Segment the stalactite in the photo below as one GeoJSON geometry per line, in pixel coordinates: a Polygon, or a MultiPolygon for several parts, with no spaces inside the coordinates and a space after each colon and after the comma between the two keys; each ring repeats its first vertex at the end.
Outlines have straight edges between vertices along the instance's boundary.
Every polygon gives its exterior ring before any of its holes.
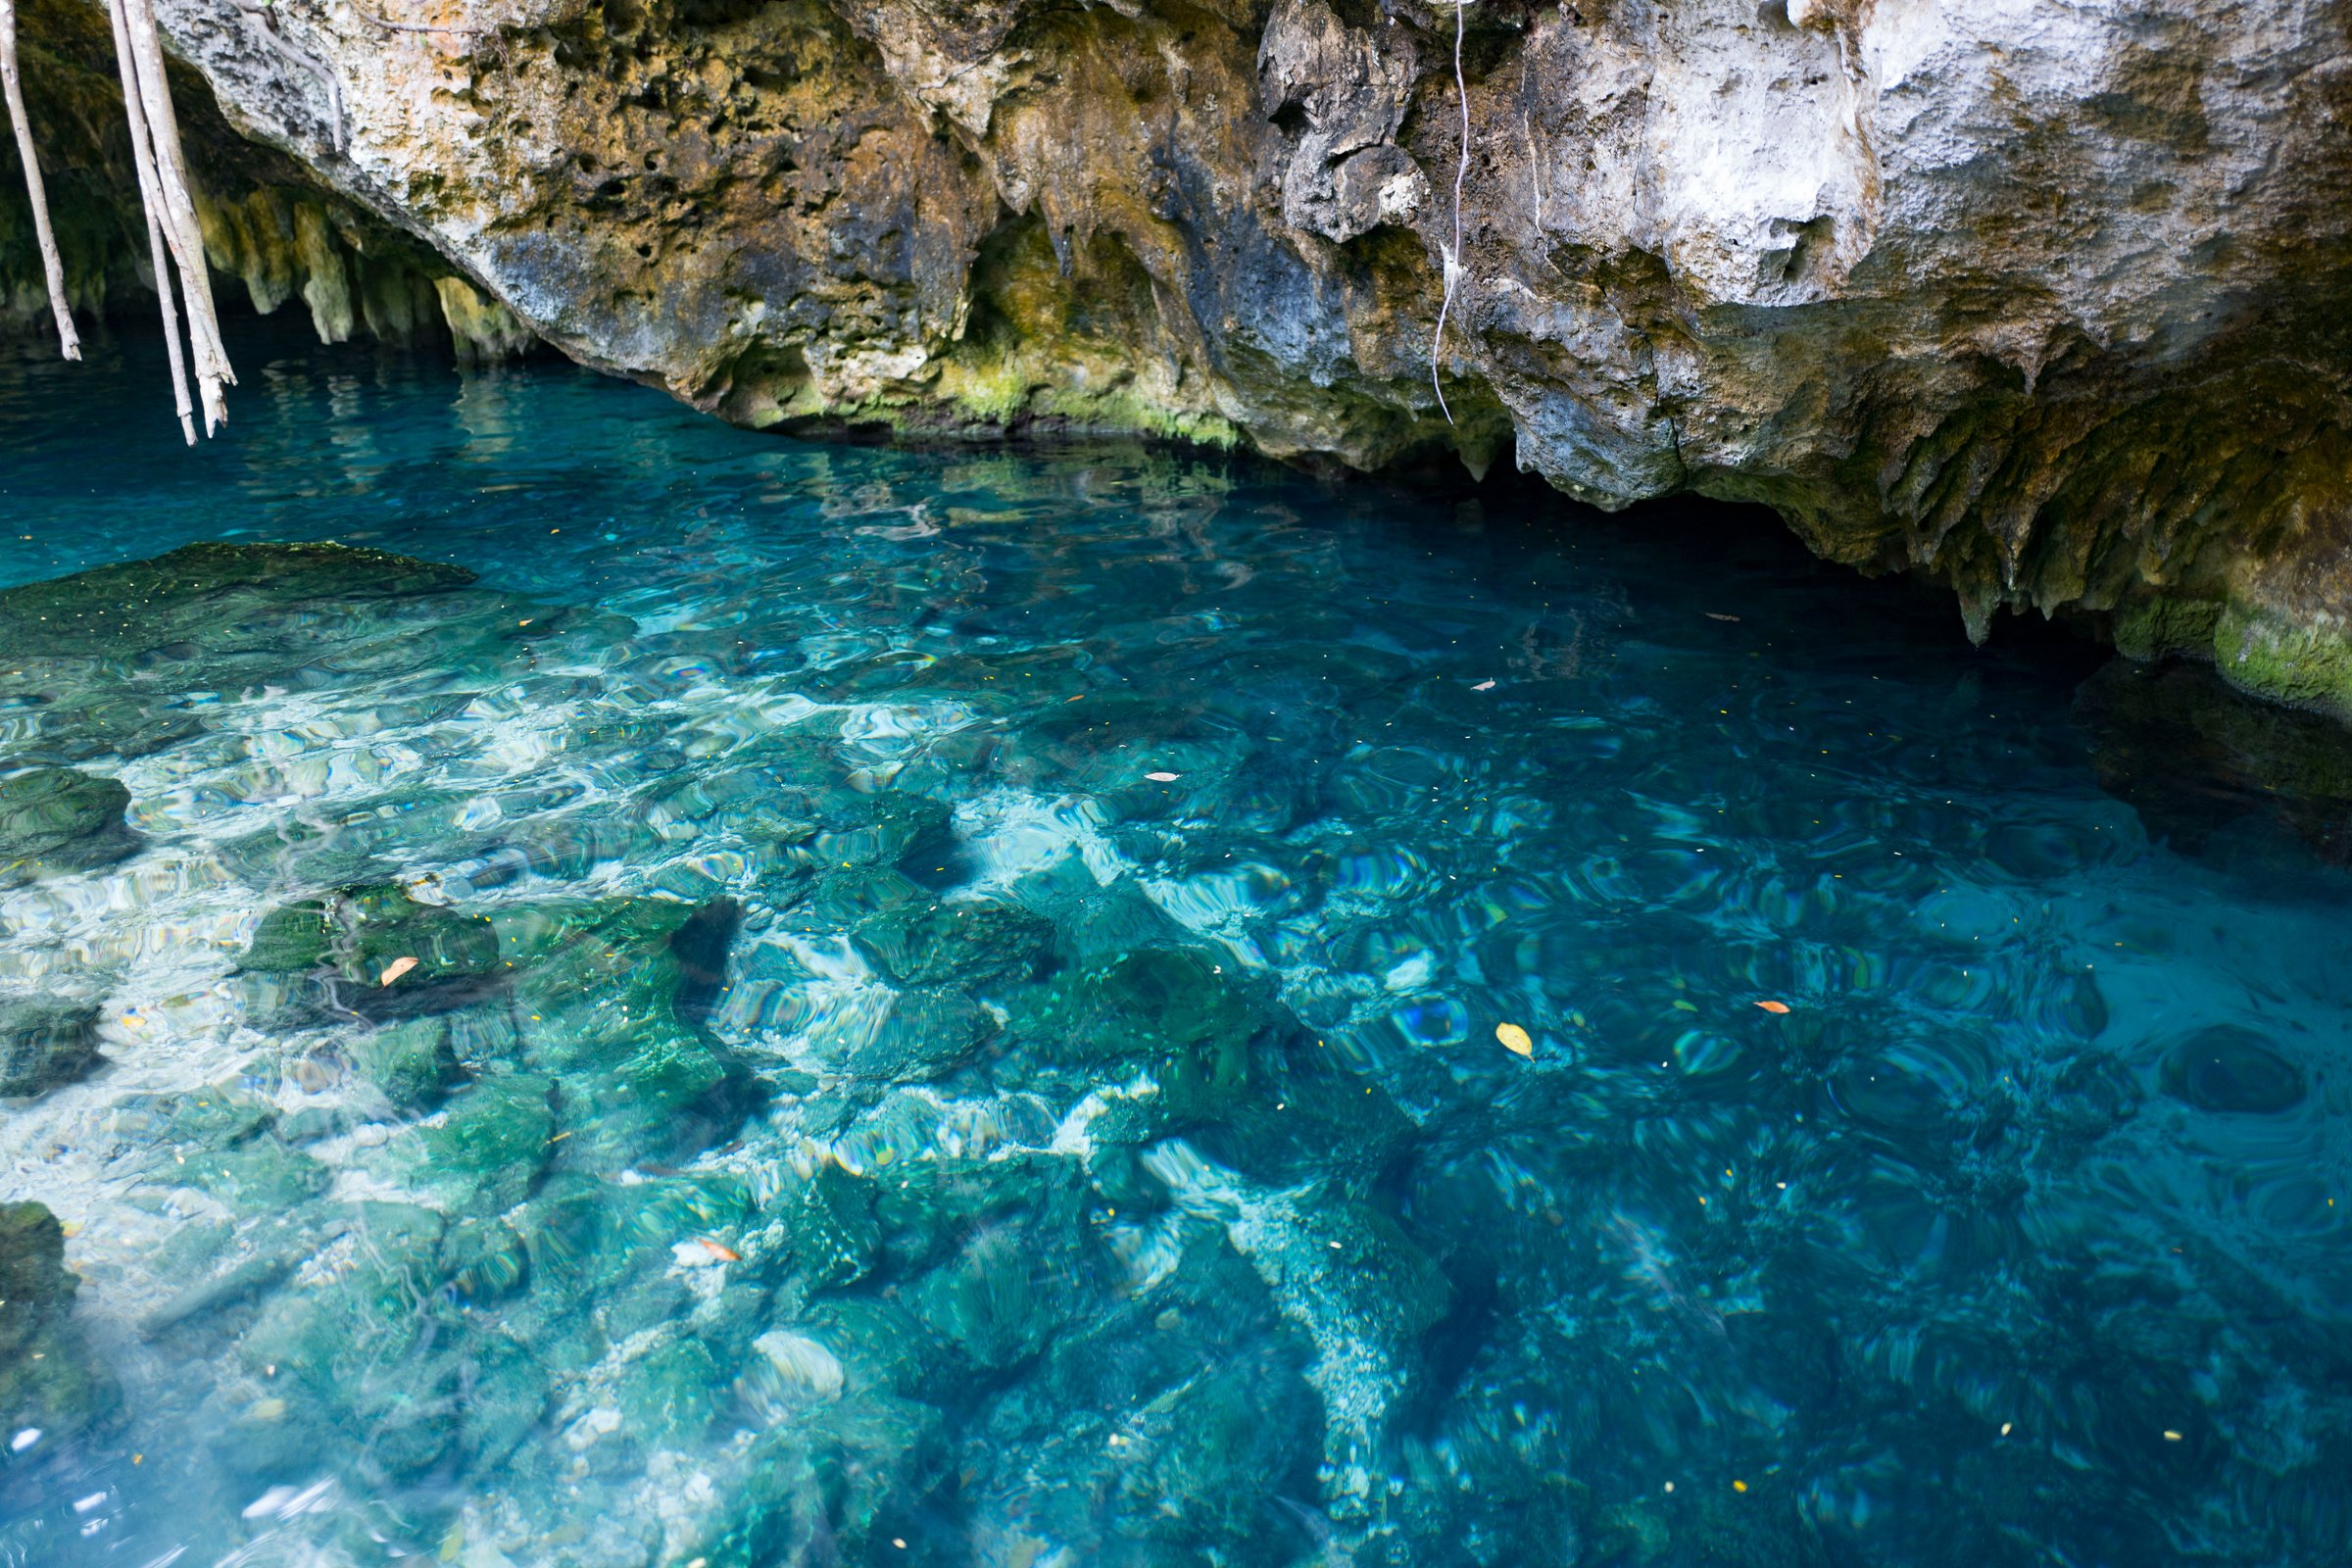
{"type": "Polygon", "coordinates": [[[0,81],[24,170],[38,250],[43,267],[46,286],[64,357],[70,361],[81,359],[77,335],[67,299],[62,262],[55,240],[28,115],[22,92],[17,53],[14,0],[0,0],[0,81]]]}

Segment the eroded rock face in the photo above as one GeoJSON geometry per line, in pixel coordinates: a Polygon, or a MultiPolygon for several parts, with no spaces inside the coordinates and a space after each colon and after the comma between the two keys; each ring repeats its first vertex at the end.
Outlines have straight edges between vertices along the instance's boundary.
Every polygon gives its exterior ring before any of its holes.
{"type": "Polygon", "coordinates": [[[2352,59],[2344,8],[2312,0],[1941,4],[1907,0],[1678,0],[1659,7],[1480,0],[1457,17],[1405,0],[1049,7],[1030,0],[494,0],[395,9],[164,0],[166,25],[243,130],[291,152],[352,201],[422,238],[532,330],[573,355],[745,423],[990,429],[1038,420],[1177,432],[1366,467],[1451,443],[1476,469],[1502,454],[1604,507],[1682,490],[1770,503],[1823,555],[1873,569],[1920,568],[1953,583],[1977,631],[2003,606],[2114,612],[2127,649],[2203,653],[2244,687],[2352,711],[2352,525],[2344,509],[2347,231],[2352,228],[2352,59]]]}

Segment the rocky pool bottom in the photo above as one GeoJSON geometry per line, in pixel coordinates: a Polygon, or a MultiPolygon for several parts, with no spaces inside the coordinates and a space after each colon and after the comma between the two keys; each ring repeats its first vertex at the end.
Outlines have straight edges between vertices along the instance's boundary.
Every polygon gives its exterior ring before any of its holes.
{"type": "Polygon", "coordinates": [[[0,1563],[932,1564],[2308,1564],[2342,1556],[2352,1525],[2352,1257],[2347,1257],[2352,749],[2339,729],[2009,628],[1977,653],[1936,596],[1819,568],[1747,517],[1603,519],[1533,496],[1330,488],[1249,464],[1129,449],[973,455],[808,447],[712,427],[646,393],[550,367],[471,377],[257,333],[230,439],[180,452],[135,340],[84,367],[0,366],[0,1563]]]}

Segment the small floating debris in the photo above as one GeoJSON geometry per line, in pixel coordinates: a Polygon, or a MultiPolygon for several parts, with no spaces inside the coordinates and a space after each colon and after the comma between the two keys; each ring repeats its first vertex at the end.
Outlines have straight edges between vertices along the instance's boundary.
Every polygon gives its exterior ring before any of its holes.
{"type": "Polygon", "coordinates": [[[1490,678],[1473,685],[1472,690],[1482,692],[1494,689],[1497,683],[1494,679],[1490,678]]]}
{"type": "Polygon", "coordinates": [[[379,987],[387,987],[416,967],[418,959],[412,956],[404,956],[393,960],[383,969],[379,978],[379,987]]]}
{"type": "Polygon", "coordinates": [[[1176,781],[1182,776],[1178,773],[1164,770],[1149,772],[1144,776],[1151,781],[1163,783],[1176,781]]]}
{"type": "Polygon", "coordinates": [[[1526,1029],[1514,1023],[1505,1022],[1495,1026],[1495,1038],[1507,1050],[1523,1057],[1533,1057],[1533,1039],[1526,1029]]]}
{"type": "Polygon", "coordinates": [[[1754,1005],[1767,1012],[1776,1015],[1784,1015],[1789,1013],[1791,1009],[1786,1003],[1771,1000],[1755,1002],[1754,1005]]]}
{"type": "Polygon", "coordinates": [[[1741,619],[1739,615],[1721,612],[1707,612],[1706,616],[1711,619],[1724,622],[1738,622],[1741,619]]]}

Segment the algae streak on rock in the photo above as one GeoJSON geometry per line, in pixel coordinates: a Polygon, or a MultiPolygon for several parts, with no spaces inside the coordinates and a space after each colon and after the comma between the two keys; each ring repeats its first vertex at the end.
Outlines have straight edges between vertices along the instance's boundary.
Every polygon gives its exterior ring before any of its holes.
{"type": "Polygon", "coordinates": [[[2352,149],[2339,132],[2352,66],[2340,6],[2271,0],[2222,13],[2181,0],[1946,7],[1916,0],[1681,0],[1659,8],[1480,1],[1464,17],[1469,147],[1459,289],[1438,363],[1450,424],[1428,374],[1460,141],[1452,12],[1411,0],[1088,8],[897,0],[504,0],[391,19],[361,9],[164,0],[165,24],[242,130],[292,153],[346,198],[430,245],[529,329],[573,355],[750,425],[984,431],[1032,425],[1154,430],[1364,468],[1452,447],[1476,470],[1506,453],[1573,494],[1610,508],[1682,490],[1769,504],[1829,559],[1948,580],[1979,634],[1999,609],[2078,607],[2119,619],[2128,646],[2201,653],[2244,687],[2352,711],[2342,293],[2352,249],[2352,149]]]}

